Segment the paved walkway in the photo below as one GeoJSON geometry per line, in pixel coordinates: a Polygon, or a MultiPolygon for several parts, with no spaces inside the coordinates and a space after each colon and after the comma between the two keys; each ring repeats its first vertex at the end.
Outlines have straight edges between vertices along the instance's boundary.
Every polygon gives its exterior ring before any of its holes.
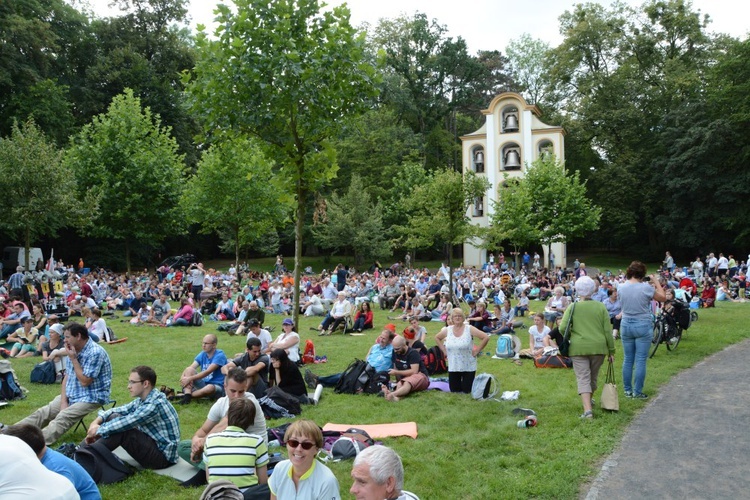
{"type": "Polygon", "coordinates": [[[637,499],[648,498],[671,499],[697,499],[750,498],[750,361],[750,338],[711,356],[673,378],[632,422],[619,446],[604,463],[599,474],[583,497],[588,500],[637,499]]]}

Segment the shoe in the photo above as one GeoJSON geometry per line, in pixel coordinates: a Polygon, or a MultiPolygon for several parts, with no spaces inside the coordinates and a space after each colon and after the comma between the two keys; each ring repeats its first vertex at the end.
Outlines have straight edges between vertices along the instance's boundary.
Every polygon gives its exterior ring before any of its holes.
{"type": "Polygon", "coordinates": [[[641,399],[643,400],[648,399],[648,395],[647,395],[643,393],[633,394],[633,399],[641,399]]]}
{"type": "Polygon", "coordinates": [[[534,410],[525,408],[520,408],[520,407],[512,410],[512,414],[515,415],[531,416],[536,414],[534,410]]]}
{"type": "Polygon", "coordinates": [[[189,405],[192,399],[192,394],[184,394],[178,403],[180,405],[189,405]]]}
{"type": "Polygon", "coordinates": [[[630,391],[625,391],[624,394],[626,398],[633,398],[633,393],[630,391]]]}
{"type": "Polygon", "coordinates": [[[582,419],[593,419],[593,411],[591,410],[587,410],[589,411],[585,411],[580,417],[582,419]]]}
{"type": "Polygon", "coordinates": [[[304,375],[304,379],[308,387],[309,388],[314,390],[316,388],[317,384],[317,377],[312,373],[310,369],[306,369],[304,375]]]}
{"type": "Polygon", "coordinates": [[[519,359],[513,359],[513,363],[517,365],[518,366],[522,366],[523,364],[521,360],[519,359]]]}
{"type": "Polygon", "coordinates": [[[314,327],[313,327],[308,328],[312,331],[321,331],[318,328],[314,327]]]}

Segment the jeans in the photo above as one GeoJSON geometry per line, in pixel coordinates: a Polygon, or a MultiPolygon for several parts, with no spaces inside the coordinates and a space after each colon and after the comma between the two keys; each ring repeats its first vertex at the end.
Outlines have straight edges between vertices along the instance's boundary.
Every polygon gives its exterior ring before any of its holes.
{"type": "Polygon", "coordinates": [[[184,318],[177,318],[169,325],[167,326],[189,326],[189,321],[184,318]]]}
{"type": "Polygon", "coordinates": [[[623,318],[621,322],[621,334],[624,356],[622,376],[623,378],[623,385],[625,392],[630,392],[641,395],[646,375],[646,362],[651,344],[653,329],[653,323],[651,320],[623,318]],[[635,378],[633,386],[633,370],[635,366],[635,378]]]}
{"type": "Polygon", "coordinates": [[[318,383],[326,387],[335,387],[338,383],[344,373],[338,373],[332,375],[326,376],[322,376],[317,379],[318,383]]]}

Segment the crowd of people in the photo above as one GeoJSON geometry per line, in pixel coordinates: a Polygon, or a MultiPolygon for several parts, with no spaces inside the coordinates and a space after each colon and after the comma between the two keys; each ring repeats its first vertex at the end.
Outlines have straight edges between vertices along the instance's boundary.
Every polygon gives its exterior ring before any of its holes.
{"type": "MultiPolygon", "coordinates": [[[[286,440],[289,459],[276,466],[276,473],[269,478],[265,420],[258,400],[274,385],[305,403],[318,403],[308,397],[307,388],[336,386],[342,374],[324,376],[299,370],[301,340],[284,302],[294,291],[294,281],[282,266],[274,276],[230,269],[224,274],[197,263],[179,270],[166,269],[128,277],[101,271],[69,275],[62,291],[70,321],[63,326],[57,314],[47,314],[43,300],[24,302],[16,289],[0,289],[0,334],[13,344],[6,357],[40,356],[54,364],[62,388],[59,396],[4,432],[27,442],[36,457],[55,456],[47,448],[88,414],[98,412],[87,431],[85,443],[100,443],[111,450],[122,446],[143,468],[167,468],[181,456],[197,468],[191,485],[228,480],[247,495],[284,499],[287,492],[313,492],[338,498],[338,482],[314,457],[323,444],[318,426],[301,419],[288,428],[286,440]],[[246,352],[231,359],[218,347],[219,337],[212,333],[202,337],[201,349],[179,379],[182,393],[175,402],[185,405],[202,397],[215,401],[205,422],[189,440],[180,441],[178,413],[156,385],[156,372],[146,365],[132,368],[127,386],[133,401],[109,410],[112,369],[108,353],[97,343],[107,337],[105,317],[115,313],[131,318],[132,323],[156,326],[189,326],[194,312],[208,306],[207,313],[231,326],[229,334],[246,336],[246,352]],[[283,315],[282,331],[275,340],[264,324],[268,314],[283,315]],[[215,450],[236,442],[244,458],[226,457],[215,450]],[[178,300],[181,307],[173,309],[169,302],[178,300]]],[[[622,370],[625,396],[645,400],[646,362],[655,304],[673,299],[694,300],[709,308],[721,297],[716,284],[728,300],[745,300],[746,264],[719,254],[678,269],[668,252],[661,272],[647,276],[645,265],[634,261],[624,272],[591,272],[577,260],[571,270],[545,268],[531,256],[517,271],[500,253],[481,269],[440,267],[437,272],[397,265],[385,270],[375,265],[363,273],[340,265],[331,274],[305,275],[299,285],[303,300],[299,314],[322,317],[316,332],[327,336],[341,328],[351,333],[375,328],[372,307],[379,306],[392,322],[404,321],[404,330],[389,322],[365,356],[366,362],[390,381],[382,385],[381,395],[393,403],[428,388],[430,380],[425,364],[427,333],[421,322],[436,321],[443,325],[433,340],[447,360],[449,391],[470,394],[477,368],[477,359],[493,335],[512,335],[516,363],[523,357],[535,358],[561,343],[561,333],[570,325],[570,353],[585,418],[593,418],[593,401],[598,373],[605,360],[612,361],[617,339],[621,339],[624,357],[622,370]],[[529,347],[524,349],[517,334],[518,322],[532,308],[538,310],[528,331],[529,347]]],[[[352,494],[366,498],[364,491],[384,491],[388,498],[417,498],[402,491],[403,471],[393,451],[372,446],[354,462],[352,494]],[[390,463],[386,476],[373,465],[390,463]]],[[[69,477],[81,497],[97,498],[75,468],[69,477]]]]}

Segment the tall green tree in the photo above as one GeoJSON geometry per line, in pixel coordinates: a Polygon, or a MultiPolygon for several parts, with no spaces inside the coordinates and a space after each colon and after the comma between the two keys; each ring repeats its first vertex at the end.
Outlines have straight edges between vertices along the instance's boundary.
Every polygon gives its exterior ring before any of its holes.
{"type": "MultiPolygon", "coordinates": [[[[468,215],[468,209],[478,197],[484,196],[490,185],[485,177],[476,176],[472,171],[463,175],[453,169],[443,168],[430,174],[426,182],[414,188],[413,195],[405,201],[405,205],[411,209],[412,213],[409,217],[406,225],[399,228],[404,237],[404,245],[408,248],[426,248],[437,244],[446,246],[449,267],[453,267],[453,246],[482,235],[482,229],[477,225],[471,223],[471,219],[468,215]]],[[[449,289],[453,290],[451,273],[449,289]]]]}
{"type": "Polygon", "coordinates": [[[542,40],[532,38],[528,33],[524,33],[519,38],[511,40],[506,48],[506,53],[508,60],[508,71],[515,90],[524,95],[527,101],[532,104],[540,104],[546,101],[545,96],[549,89],[549,78],[546,73],[548,66],[546,62],[550,49],[550,45],[542,40]]]}
{"type": "Polygon", "coordinates": [[[534,225],[529,215],[532,209],[532,193],[523,185],[519,179],[509,179],[506,173],[505,179],[497,200],[493,205],[493,212],[490,218],[490,224],[483,235],[486,247],[493,249],[503,248],[505,241],[513,247],[516,261],[516,268],[520,269],[518,261],[518,249],[538,242],[540,238],[538,230],[534,225]]]}
{"type": "Polygon", "coordinates": [[[169,129],[161,126],[160,118],[141,106],[141,102],[128,88],[123,95],[115,97],[106,114],[98,115],[75,136],[64,160],[75,172],[79,188],[91,192],[100,197],[100,211],[92,216],[92,227],[85,229],[87,234],[123,241],[127,270],[131,269],[131,255],[134,245],[152,245],[161,241],[168,235],[177,234],[187,229],[187,223],[180,215],[179,202],[184,182],[184,165],[176,142],[169,134],[169,129]]]}
{"type": "Polygon", "coordinates": [[[334,253],[344,250],[352,250],[355,260],[355,265],[360,266],[366,261],[391,256],[390,238],[384,226],[382,205],[378,200],[373,201],[367,192],[361,178],[354,174],[348,189],[341,195],[335,193],[324,202],[324,207],[316,213],[317,217],[312,229],[314,237],[320,247],[333,250],[334,253]]]}
{"type": "MultiPolygon", "coordinates": [[[[294,197],[295,221],[295,282],[300,280],[305,211],[309,198],[336,175],[337,165],[329,140],[337,134],[344,118],[358,115],[365,110],[366,103],[376,95],[375,69],[367,60],[364,48],[364,36],[356,31],[349,22],[349,10],[344,6],[322,12],[318,0],[281,0],[270,2],[259,0],[235,0],[236,10],[220,4],[217,8],[218,27],[213,40],[203,31],[198,33],[195,77],[189,86],[195,109],[205,119],[206,131],[231,129],[259,138],[265,146],[267,154],[279,165],[278,173],[288,193],[294,197]]],[[[299,287],[294,287],[295,323],[299,312],[299,287]]]]}
{"type": "Polygon", "coordinates": [[[239,264],[240,250],[261,243],[262,239],[286,222],[290,206],[288,197],[275,183],[271,163],[256,144],[246,137],[227,138],[211,146],[202,157],[196,173],[187,183],[181,202],[188,219],[200,223],[203,233],[217,232],[227,246],[231,245],[235,258],[235,267],[239,264]]]}
{"type": "Polygon", "coordinates": [[[90,195],[81,200],[76,197],[76,182],[72,170],[62,162],[62,153],[42,132],[32,119],[20,125],[14,124],[9,137],[0,138],[0,190],[5,200],[4,215],[0,220],[0,227],[15,238],[22,240],[26,250],[25,261],[29,263],[29,248],[41,237],[56,234],[59,229],[71,224],[86,224],[84,215],[97,212],[96,198],[90,195]]]}
{"type": "Polygon", "coordinates": [[[602,210],[592,203],[586,194],[585,183],[581,182],[578,171],[566,172],[561,163],[552,155],[545,155],[527,167],[526,175],[517,181],[509,182],[500,194],[500,201],[495,206],[496,212],[491,221],[501,236],[505,235],[513,243],[525,244],[535,240],[547,247],[549,256],[549,246],[556,242],[566,242],[583,235],[598,228],[602,210]],[[515,222],[519,226],[514,228],[507,226],[515,222]],[[509,222],[501,219],[506,216],[512,219],[509,222]],[[525,221],[521,220],[525,212],[525,221]]]}

